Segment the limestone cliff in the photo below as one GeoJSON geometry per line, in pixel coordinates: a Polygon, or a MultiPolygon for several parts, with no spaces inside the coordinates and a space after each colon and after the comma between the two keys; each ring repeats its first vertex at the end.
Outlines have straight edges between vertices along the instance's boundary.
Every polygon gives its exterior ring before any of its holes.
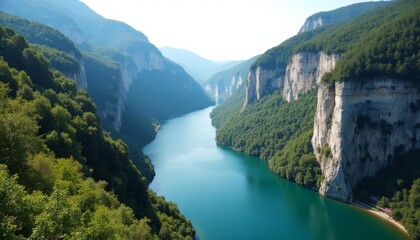
{"type": "Polygon", "coordinates": [[[233,67],[215,74],[210,78],[203,84],[205,90],[210,96],[214,97],[216,102],[223,101],[234,93],[238,90],[242,90],[245,88],[245,84],[251,65],[255,63],[256,59],[260,56],[257,55],[249,59],[238,64],[233,67]]]}
{"type": "Polygon", "coordinates": [[[88,85],[87,81],[86,72],[84,61],[82,57],[80,57],[77,59],[79,66],[79,71],[73,73],[70,77],[71,78],[75,81],[78,89],[87,89],[88,85]]]}
{"type": "Polygon", "coordinates": [[[298,99],[299,93],[304,93],[318,85],[320,81],[322,76],[326,73],[332,71],[336,64],[340,54],[335,54],[327,55],[322,52],[302,52],[293,56],[290,64],[287,66],[283,92],[283,97],[286,101],[290,102],[298,99]]]}
{"type": "Polygon", "coordinates": [[[281,69],[267,70],[260,66],[250,70],[247,81],[246,90],[246,98],[242,108],[243,110],[251,103],[272,92],[277,89],[282,89],[283,93],[283,98],[288,102],[293,101],[298,99],[299,94],[304,93],[318,85],[321,79],[324,74],[333,70],[340,56],[339,54],[334,54],[328,55],[321,52],[299,52],[292,57],[291,60],[285,69],[281,69]]]}
{"type": "Polygon", "coordinates": [[[230,81],[217,81],[207,82],[204,84],[204,88],[207,93],[211,96],[213,96],[216,102],[227,97],[232,95],[235,91],[243,87],[244,83],[244,79],[241,74],[236,74],[231,77],[230,81]]]}
{"type": "Polygon", "coordinates": [[[157,51],[146,49],[142,49],[137,52],[132,53],[132,57],[127,57],[116,60],[119,66],[120,72],[120,80],[114,92],[114,98],[117,101],[106,101],[104,106],[105,106],[101,113],[104,118],[108,119],[112,119],[112,124],[115,130],[119,130],[121,126],[122,122],[122,116],[126,106],[127,102],[127,96],[130,90],[131,86],[138,78],[138,74],[143,71],[161,70],[165,70],[165,61],[161,54],[157,51]]]}
{"type": "Polygon", "coordinates": [[[378,78],[362,81],[350,80],[338,83],[331,87],[321,85],[318,91],[318,99],[312,143],[316,155],[320,163],[322,171],[325,177],[319,191],[323,195],[345,201],[353,201],[352,189],[366,176],[374,176],[379,169],[388,164],[395,155],[414,148],[420,148],[420,100],[420,87],[412,82],[385,78],[378,78]]]}
{"type": "Polygon", "coordinates": [[[313,18],[308,18],[300,29],[298,33],[301,33],[315,29],[324,25],[324,21],[322,17],[311,17],[313,18]]]}
{"type": "Polygon", "coordinates": [[[284,81],[284,77],[280,74],[278,69],[272,70],[268,70],[259,66],[255,68],[250,70],[248,75],[246,87],[246,96],[245,100],[243,104],[242,111],[251,103],[272,92],[276,89],[283,87],[284,81]]]}

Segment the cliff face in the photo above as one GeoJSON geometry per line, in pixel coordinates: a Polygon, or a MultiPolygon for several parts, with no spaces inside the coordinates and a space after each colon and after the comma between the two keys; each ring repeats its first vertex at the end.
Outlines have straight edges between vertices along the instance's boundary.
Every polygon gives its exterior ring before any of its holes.
{"type": "Polygon", "coordinates": [[[284,84],[283,97],[286,101],[290,102],[298,99],[299,93],[304,93],[318,85],[323,75],[328,72],[332,71],[336,64],[339,57],[338,54],[327,55],[322,52],[312,53],[314,52],[302,52],[293,56],[290,64],[287,66],[285,79],[284,84]]]}
{"type": "Polygon", "coordinates": [[[127,57],[118,61],[118,65],[120,66],[120,77],[121,79],[118,83],[118,89],[115,89],[114,96],[115,101],[106,101],[102,113],[103,117],[108,119],[112,119],[112,123],[115,130],[119,131],[122,123],[122,116],[125,109],[125,105],[127,104],[127,97],[132,85],[138,78],[138,74],[143,71],[148,71],[157,70],[161,71],[165,69],[165,61],[161,54],[158,52],[151,50],[143,50],[132,54],[132,58],[127,57]]]}
{"type": "Polygon", "coordinates": [[[277,89],[283,89],[283,97],[286,101],[290,102],[298,99],[299,94],[304,93],[318,85],[321,79],[324,74],[333,70],[340,56],[339,54],[335,54],[327,55],[322,52],[301,52],[294,55],[285,69],[267,70],[259,66],[256,69],[250,70],[247,81],[246,90],[246,98],[242,110],[244,110],[247,106],[249,104],[272,92],[277,89]]]}
{"type": "Polygon", "coordinates": [[[318,91],[318,99],[312,144],[324,174],[325,178],[319,191],[323,195],[345,201],[353,201],[352,189],[366,176],[374,176],[378,170],[388,164],[395,155],[411,149],[420,148],[420,100],[420,87],[416,86],[411,82],[385,78],[379,78],[363,81],[365,82],[349,81],[340,82],[329,88],[321,85],[318,91]]]}
{"type": "Polygon", "coordinates": [[[230,81],[219,81],[205,82],[204,87],[205,91],[217,101],[218,101],[232,95],[235,91],[243,87],[244,83],[244,80],[241,74],[236,74],[231,77],[230,81]]]}
{"type": "Polygon", "coordinates": [[[280,75],[278,70],[268,70],[259,66],[256,68],[250,70],[248,75],[246,89],[246,97],[242,109],[242,111],[251,103],[272,92],[276,89],[278,89],[282,87],[284,83],[284,76],[280,75]]]}
{"type": "Polygon", "coordinates": [[[245,83],[250,70],[251,65],[254,64],[259,55],[257,55],[230,68],[215,74],[210,78],[203,84],[205,91],[211,96],[218,102],[224,100],[238,90],[243,90],[245,87],[245,83]]]}
{"type": "Polygon", "coordinates": [[[298,33],[301,33],[315,29],[324,25],[324,21],[323,18],[319,17],[315,17],[313,18],[308,18],[305,22],[301,28],[298,33]]]}
{"type": "Polygon", "coordinates": [[[73,75],[72,79],[76,82],[78,90],[79,89],[87,89],[88,85],[87,81],[86,72],[84,61],[82,57],[79,57],[78,59],[79,67],[79,71],[73,74],[73,75]]]}

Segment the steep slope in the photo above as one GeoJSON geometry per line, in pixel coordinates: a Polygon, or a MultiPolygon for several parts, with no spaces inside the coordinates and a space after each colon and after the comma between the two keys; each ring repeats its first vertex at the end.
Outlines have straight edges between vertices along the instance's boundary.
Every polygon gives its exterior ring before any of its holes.
{"type": "Polygon", "coordinates": [[[223,63],[211,61],[192,52],[184,49],[180,49],[169,47],[164,47],[160,49],[160,50],[164,56],[177,63],[181,65],[198,83],[202,84],[213,75],[218,72],[228,69],[242,62],[243,61],[228,61],[223,63]]]}
{"type": "Polygon", "coordinates": [[[142,174],[136,169],[129,158],[127,145],[121,140],[115,140],[103,131],[94,104],[85,90],[77,90],[75,82],[66,78],[62,73],[49,68],[48,62],[36,48],[30,46],[25,39],[8,28],[0,27],[0,191],[1,199],[0,222],[2,238],[9,239],[97,239],[139,238],[144,239],[156,238],[158,233],[167,234],[177,239],[192,239],[194,232],[190,222],[183,217],[173,204],[167,202],[147,190],[142,174]]]}
{"type": "Polygon", "coordinates": [[[356,16],[369,11],[376,8],[384,6],[390,3],[389,1],[379,1],[375,2],[368,2],[358,3],[343,7],[330,11],[324,12],[320,12],[310,16],[305,21],[305,22],[299,31],[301,33],[312,30],[319,27],[341,22],[352,18],[356,16]]]}
{"type": "Polygon", "coordinates": [[[390,163],[394,157],[404,152],[420,148],[419,141],[419,131],[417,127],[419,116],[416,110],[417,105],[420,101],[419,68],[420,44],[416,39],[420,33],[418,28],[420,7],[408,1],[404,1],[399,4],[393,4],[392,11],[388,9],[378,13],[377,18],[396,13],[400,14],[390,17],[388,22],[365,35],[343,56],[343,60],[339,62],[335,71],[327,75],[318,95],[318,108],[315,120],[313,141],[314,148],[329,146],[331,150],[331,156],[322,156],[318,155],[323,169],[326,174],[326,179],[320,189],[321,193],[341,199],[352,200],[352,190],[365,176],[374,176],[378,170],[390,163]],[[326,124],[325,118],[329,118],[330,126],[326,124]]]}
{"type": "Polygon", "coordinates": [[[303,185],[314,187],[305,183],[305,179],[312,180],[316,179],[322,194],[346,201],[352,201],[353,197],[352,191],[364,177],[374,177],[377,171],[392,162],[399,154],[419,148],[417,123],[419,118],[417,113],[419,64],[417,60],[420,48],[418,39],[419,7],[418,1],[406,1],[393,2],[346,21],[299,34],[263,54],[251,68],[247,82],[245,102],[240,113],[226,109],[223,104],[214,111],[213,118],[218,130],[216,138],[218,142],[269,160],[271,168],[283,176],[303,185]],[[308,128],[308,122],[301,120],[309,115],[309,126],[312,121],[316,109],[314,126],[308,128]],[[309,98],[314,104],[300,105],[301,100],[309,98]],[[321,172],[301,171],[309,166],[313,169],[319,168],[321,172]],[[279,126],[278,119],[285,119],[284,114],[291,118],[279,126]],[[289,105],[289,110],[279,113],[283,105],[289,105]],[[319,86],[318,97],[312,91],[319,86]],[[303,131],[295,135],[296,129],[303,131]],[[324,174],[317,177],[312,174],[324,174]]]}
{"type": "MultiPolygon", "coordinates": [[[[185,112],[203,108],[212,104],[211,100],[199,86],[181,67],[175,67],[172,62],[165,59],[156,47],[150,43],[144,34],[121,22],[106,19],[92,11],[84,4],[76,0],[55,1],[51,0],[19,0],[15,1],[5,0],[0,6],[0,10],[33,20],[40,21],[61,31],[86,51],[112,60],[119,71],[117,83],[113,83],[105,88],[113,88],[113,99],[102,98],[97,104],[105,107],[99,108],[101,117],[111,125],[117,133],[122,134],[133,141],[140,138],[143,144],[151,139],[142,139],[141,134],[131,131],[121,132],[122,122],[152,122],[154,118],[159,121],[164,120],[171,116],[185,112]],[[152,94],[146,99],[148,103],[159,103],[161,99],[166,99],[173,104],[175,111],[162,104],[156,104],[153,114],[136,114],[138,101],[137,97],[144,101],[139,90],[152,94]],[[164,82],[178,86],[177,91],[165,95],[167,85],[153,81],[158,75],[165,78],[164,82]],[[142,87],[132,88],[133,83],[142,87]],[[178,99],[189,99],[179,103],[178,99]],[[133,111],[125,112],[126,108],[133,111]]],[[[88,92],[94,92],[101,91],[93,88],[88,86],[88,92]]]]}
{"type": "Polygon", "coordinates": [[[52,67],[64,73],[68,77],[76,81],[78,89],[87,89],[87,80],[84,62],[80,52],[70,40],[61,33],[52,28],[4,13],[0,11],[0,25],[14,29],[18,33],[24,36],[32,43],[46,46],[50,48],[48,49],[43,48],[38,50],[44,51],[44,55],[49,55],[52,67]]]}
{"type": "MultiPolygon", "coordinates": [[[[12,28],[34,43],[33,47],[43,55],[49,62],[51,67],[61,72],[76,81],[77,88],[81,88],[87,85],[87,78],[90,83],[89,89],[90,93],[96,104],[97,110],[101,113],[103,125],[108,129],[113,129],[114,117],[118,114],[117,110],[111,107],[121,104],[116,102],[122,100],[119,96],[119,92],[121,80],[119,67],[114,62],[102,57],[84,52],[83,55],[71,41],[61,33],[54,29],[45,25],[27,20],[0,12],[0,24],[12,28]],[[110,102],[116,104],[106,104],[110,102]]],[[[126,111],[127,126],[131,131],[135,130],[137,134],[135,140],[137,144],[129,143],[130,147],[130,156],[136,165],[149,182],[154,178],[154,172],[149,160],[142,154],[139,146],[152,139],[155,134],[155,130],[148,118],[132,118],[133,114],[126,111]],[[129,121],[136,122],[133,124],[129,121]]],[[[119,137],[125,137],[119,135],[115,132],[113,134],[119,137]]]]}
{"type": "Polygon", "coordinates": [[[355,30],[351,32],[351,23],[331,25],[342,22],[347,19],[356,18],[360,15],[369,16],[369,11],[387,6],[390,2],[373,2],[369,3],[361,3],[348,6],[324,13],[315,14],[314,17],[324,17],[330,21],[323,27],[318,26],[316,31],[303,32],[287,40],[280,45],[269,50],[260,57],[251,68],[250,75],[250,79],[247,83],[247,96],[244,105],[244,109],[250,103],[273,91],[284,87],[283,94],[288,101],[292,101],[297,99],[298,95],[317,85],[324,74],[333,69],[339,57],[357,38],[346,36],[343,31],[339,31],[338,28],[345,28],[354,35],[356,36],[362,32],[377,27],[380,23],[372,21],[370,22],[366,21],[366,27],[359,23],[359,31],[355,30]],[[316,35],[332,37],[329,40],[324,37],[321,42],[311,43],[310,39],[320,39],[323,37],[317,38],[316,35]],[[309,81],[296,81],[300,78],[305,79],[307,76],[313,79],[309,81]],[[327,30],[330,34],[336,32],[340,35],[326,34],[320,34],[327,30]],[[320,49],[320,46],[330,45],[328,49],[320,49]],[[328,42],[332,43],[334,38],[334,44],[325,44],[328,42]]]}
{"type": "Polygon", "coordinates": [[[249,59],[235,66],[223,71],[217,73],[212,76],[203,84],[204,88],[208,94],[214,98],[218,102],[223,102],[227,98],[233,94],[236,90],[240,89],[244,89],[245,83],[246,78],[247,80],[247,75],[251,66],[256,60],[259,57],[257,56],[249,59]]]}

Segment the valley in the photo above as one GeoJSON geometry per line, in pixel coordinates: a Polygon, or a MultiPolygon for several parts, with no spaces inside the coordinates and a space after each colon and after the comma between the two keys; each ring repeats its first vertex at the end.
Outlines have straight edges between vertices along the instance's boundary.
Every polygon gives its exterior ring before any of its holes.
{"type": "MultiPolygon", "coordinates": [[[[259,31],[273,22],[258,22],[265,14],[253,17],[260,27],[243,30],[237,14],[220,7],[220,19],[227,13],[228,19],[220,25],[218,19],[177,8],[180,13],[173,19],[149,14],[137,9],[151,19],[143,23],[148,32],[140,32],[138,23],[144,16],[136,15],[135,26],[99,14],[94,0],[4,0],[0,5],[0,239],[208,239],[420,239],[420,2],[416,0],[361,2],[349,0],[352,4],[310,15],[298,29],[293,21],[277,23],[282,28],[270,28],[271,35],[286,32],[288,27],[295,26],[295,33],[262,52],[255,52],[240,60],[211,60],[186,49],[198,49],[201,29],[214,35],[203,43],[202,53],[226,53],[245,42],[249,43],[241,52],[260,44],[254,37],[269,38],[259,31]],[[191,46],[176,48],[161,44],[172,36],[174,42],[184,29],[185,40],[191,46]],[[230,46],[218,45],[240,35],[243,39],[230,46]],[[156,40],[156,30],[163,30],[173,26],[161,38],[156,40]],[[221,35],[214,32],[227,26],[231,27],[221,35]]],[[[150,7],[149,12],[172,14],[172,7],[184,4],[140,3],[116,7],[150,7]]],[[[209,9],[219,4],[202,3],[209,9]]],[[[205,8],[194,4],[197,13],[205,8]]],[[[263,3],[272,8],[280,3],[263,3]]],[[[244,13],[251,3],[243,3],[244,13]]],[[[251,5],[252,11],[262,6],[251,5]]],[[[126,10],[127,17],[134,12],[126,10]]]]}

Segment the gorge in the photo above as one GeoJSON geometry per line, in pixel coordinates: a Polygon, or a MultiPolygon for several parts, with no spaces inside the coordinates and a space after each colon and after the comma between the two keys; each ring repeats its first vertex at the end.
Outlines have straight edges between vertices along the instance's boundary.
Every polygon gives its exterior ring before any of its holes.
{"type": "MultiPolygon", "coordinates": [[[[263,53],[243,61],[211,61],[187,50],[156,47],[146,35],[125,23],[103,17],[78,0],[3,0],[0,8],[0,200],[0,238],[17,239],[261,239],[420,239],[420,53],[420,0],[403,0],[359,3],[309,16],[297,34],[263,53]],[[375,209],[399,222],[399,228],[351,204],[375,209]]],[[[172,24],[170,19],[160,18],[164,23],[172,24]]]]}

